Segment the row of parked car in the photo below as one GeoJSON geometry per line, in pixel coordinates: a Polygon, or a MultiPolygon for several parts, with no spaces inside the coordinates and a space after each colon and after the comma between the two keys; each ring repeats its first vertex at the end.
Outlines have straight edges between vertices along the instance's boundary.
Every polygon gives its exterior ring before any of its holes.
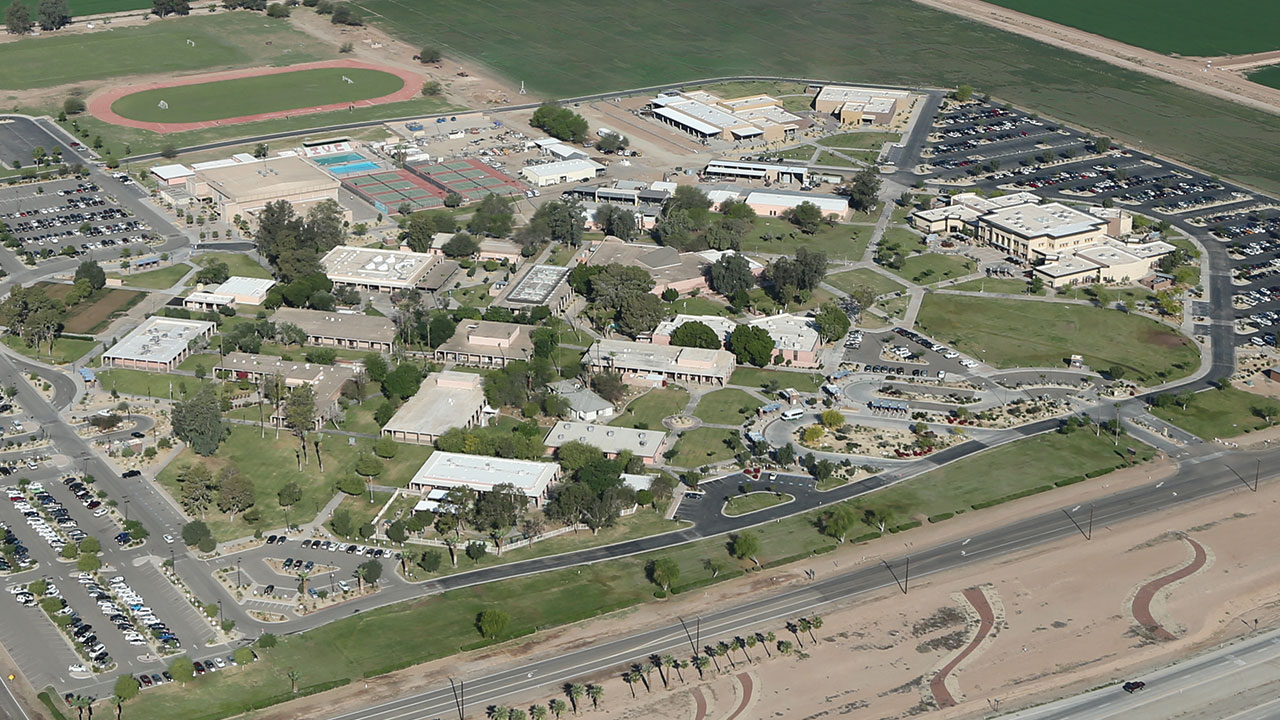
{"type": "Polygon", "coordinates": [[[950,359],[959,359],[959,363],[963,366],[971,369],[977,367],[977,362],[967,358],[960,358],[960,353],[909,329],[895,326],[894,331],[900,336],[913,341],[950,359]]]}
{"type": "Polygon", "coordinates": [[[8,488],[7,493],[16,510],[22,514],[31,528],[56,552],[60,552],[68,540],[77,543],[87,537],[63,505],[55,500],[43,487],[40,483],[32,483],[28,487],[36,504],[28,501],[19,488],[13,487],[8,488]],[[42,515],[41,508],[52,521],[52,523],[42,515]]]}
{"type": "Polygon", "coordinates": [[[4,523],[0,521],[0,534],[3,538],[3,545],[14,547],[12,564],[6,555],[0,554],[0,572],[15,572],[14,563],[17,567],[16,571],[21,571],[29,569],[35,566],[35,561],[30,557],[28,548],[21,542],[13,531],[4,523]]]}
{"type": "Polygon", "coordinates": [[[303,540],[301,547],[324,550],[332,552],[343,551],[349,554],[353,554],[376,558],[381,558],[392,553],[389,551],[375,547],[320,540],[303,540]]]}

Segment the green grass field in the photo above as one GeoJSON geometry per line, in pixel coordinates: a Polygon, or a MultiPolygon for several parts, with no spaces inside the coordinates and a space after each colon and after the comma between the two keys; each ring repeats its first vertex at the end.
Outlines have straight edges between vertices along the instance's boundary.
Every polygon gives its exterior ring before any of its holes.
{"type": "Polygon", "coordinates": [[[123,117],[146,122],[199,122],[340,103],[349,103],[386,96],[402,89],[405,82],[396,75],[378,70],[351,68],[321,68],[149,90],[129,94],[114,102],[111,109],[123,117]],[[167,110],[158,106],[161,101],[167,103],[167,110]]]}
{"type": "Polygon", "coordinates": [[[684,297],[668,303],[667,307],[675,314],[732,316],[727,305],[706,297],[684,297]]]}
{"type": "Polygon", "coordinates": [[[62,337],[55,339],[52,354],[47,343],[41,343],[39,347],[27,346],[19,337],[12,335],[6,335],[3,339],[5,345],[25,356],[33,359],[56,364],[63,364],[77,361],[92,349],[97,341],[62,337]]]}
{"type": "Polygon", "coordinates": [[[860,287],[869,287],[877,296],[899,291],[905,290],[905,286],[886,277],[872,270],[864,268],[859,268],[854,270],[833,274],[826,276],[825,281],[832,286],[849,293],[860,287]]]}
{"type": "Polygon", "coordinates": [[[857,132],[840,134],[827,137],[818,140],[818,144],[827,147],[842,149],[870,149],[878,151],[885,142],[898,142],[901,138],[900,133],[876,132],[857,132]]]}
{"type": "Polygon", "coordinates": [[[741,390],[734,388],[727,388],[706,394],[699,401],[693,414],[708,424],[741,425],[744,420],[754,416],[756,408],[760,407],[763,403],[741,390]]]}
{"type": "Polygon", "coordinates": [[[1272,65],[1250,73],[1246,76],[1250,81],[1270,87],[1280,89],[1280,65],[1272,65]]]}
{"type": "Polygon", "coordinates": [[[973,272],[974,266],[972,262],[958,256],[943,255],[938,253],[926,253],[905,258],[902,269],[894,272],[918,284],[927,285],[957,277],[961,277],[973,272]]]}
{"type": "Polygon", "coordinates": [[[737,431],[720,428],[702,427],[682,434],[674,446],[676,453],[669,462],[674,466],[692,468],[732,458],[734,454],[725,441],[737,435],[737,431]]]}
{"type": "MultiPolygon", "coordinates": [[[[860,167],[852,161],[828,151],[822,151],[814,160],[813,164],[821,166],[827,166],[853,168],[860,167]]],[[[878,153],[873,151],[843,151],[848,155],[856,157],[864,162],[873,163],[877,160],[878,153]]]]}
{"type": "Polygon", "coordinates": [[[138,272],[113,272],[107,273],[108,278],[120,278],[125,286],[159,290],[168,289],[174,285],[194,268],[184,263],[180,263],[157,269],[138,272]]]}
{"type": "Polygon", "coordinates": [[[776,381],[780,389],[793,388],[802,392],[816,392],[822,381],[821,375],[814,373],[763,369],[751,367],[737,367],[730,378],[730,384],[746,387],[760,388],[772,381],[776,381]]]}
{"type": "MultiPolygon", "coordinates": [[[[205,382],[189,376],[147,372],[125,368],[98,370],[96,374],[100,387],[107,392],[115,391],[121,394],[146,396],[167,399],[171,394],[175,401],[198,391],[205,382]]],[[[211,361],[207,368],[212,369],[211,361]]]]}
{"type": "Polygon", "coordinates": [[[679,388],[659,388],[652,390],[631,402],[621,414],[609,424],[622,427],[638,427],[643,426],[652,429],[662,428],[661,420],[668,416],[682,413],[689,399],[689,393],[679,388]]]}
{"type": "Polygon", "coordinates": [[[202,267],[206,266],[214,260],[220,261],[226,264],[231,275],[236,276],[270,279],[272,276],[269,270],[245,254],[224,252],[203,253],[191,260],[202,267]]]}
{"type": "MultiPolygon", "coordinates": [[[[76,0],[70,7],[71,15],[75,17],[140,10],[149,12],[153,6],[148,0],[76,0]]],[[[31,9],[32,17],[35,18],[39,0],[19,0],[31,9]]]]}
{"type": "Polygon", "coordinates": [[[762,510],[792,501],[794,497],[785,493],[778,493],[758,491],[745,495],[740,495],[730,498],[724,505],[723,511],[725,515],[738,516],[762,510]]]}
{"type": "MultiPolygon", "coordinates": [[[[438,44],[456,56],[480,61],[517,84],[521,80],[537,95],[560,97],[734,74],[772,74],[837,80],[943,87],[966,83],[994,96],[1131,144],[1176,158],[1239,181],[1272,190],[1280,188],[1280,117],[1222,100],[904,0],[852,0],[846,2],[742,0],[728,16],[721,4],[689,1],[665,3],[662,12],[624,3],[604,6],[580,0],[508,4],[496,15],[490,6],[459,0],[444,0],[426,5],[395,0],[358,0],[355,4],[413,45],[438,44]],[[787,48],[786,52],[762,53],[761,47],[787,48]],[[565,36],[586,40],[564,44],[565,36]],[[602,28],[627,28],[616,32],[602,32],[602,28]]],[[[1274,44],[1267,19],[1280,9],[1256,3],[1256,13],[1229,11],[1229,22],[1186,23],[1191,33],[1228,36],[1243,16],[1251,25],[1247,36],[1274,44]]],[[[1159,37],[1179,12],[1164,4],[1151,16],[1146,0],[1135,11],[1143,20],[1131,25],[1133,32],[1159,37]]],[[[1114,3],[1092,14],[1110,25],[1114,3]]],[[[1220,5],[1204,5],[1193,17],[1224,12],[1220,5]]],[[[1192,5],[1196,0],[1177,0],[1176,9],[1192,5]]],[[[1100,7],[1103,0],[1091,0],[1086,7],[1100,7]]]]}
{"type": "Polygon", "coordinates": [[[87,34],[59,35],[25,39],[0,45],[0,87],[16,90],[53,87],[59,85],[140,74],[179,73],[235,67],[294,64],[336,57],[338,50],[291,28],[286,22],[251,13],[222,13],[156,21],[142,26],[118,27],[87,34]],[[195,41],[195,47],[188,46],[187,39],[195,41]]]}
{"type": "MultiPolygon", "coordinates": [[[[1000,278],[982,278],[968,281],[949,286],[945,289],[951,290],[1005,294],[1027,294],[1029,283],[1025,280],[1013,278],[1000,278]]],[[[1037,294],[1042,296],[1046,294],[1043,289],[1037,294]]]]}
{"type": "Polygon", "coordinates": [[[1116,364],[1126,369],[1126,378],[1148,384],[1187,376],[1199,366],[1199,354],[1190,340],[1168,327],[1148,318],[1093,306],[965,296],[926,294],[916,323],[922,331],[942,342],[952,344],[960,351],[998,367],[1064,367],[1070,354],[1080,354],[1091,368],[1102,371],[1116,364]]]}
{"type": "Polygon", "coordinates": [[[870,239],[872,228],[866,225],[850,224],[822,225],[814,235],[804,235],[792,224],[780,218],[770,217],[757,217],[754,222],[755,230],[743,238],[742,251],[793,255],[798,247],[803,246],[811,250],[826,252],[829,259],[860,260],[870,239]],[[766,240],[764,236],[776,236],[780,234],[783,238],[766,240]]]}
{"type": "Polygon", "coordinates": [[[1275,400],[1234,388],[1229,387],[1196,393],[1185,411],[1178,405],[1150,408],[1153,414],[1208,441],[1218,438],[1227,438],[1267,427],[1280,420],[1279,406],[1275,400]]]}
{"type": "Polygon", "coordinates": [[[1274,28],[1280,27],[1280,4],[1251,0],[1229,0],[1209,4],[1201,0],[1128,0],[1119,4],[1108,0],[1076,0],[1066,3],[1041,0],[985,0],[994,4],[1160,53],[1190,56],[1210,56],[1251,53],[1277,49],[1274,28]]]}

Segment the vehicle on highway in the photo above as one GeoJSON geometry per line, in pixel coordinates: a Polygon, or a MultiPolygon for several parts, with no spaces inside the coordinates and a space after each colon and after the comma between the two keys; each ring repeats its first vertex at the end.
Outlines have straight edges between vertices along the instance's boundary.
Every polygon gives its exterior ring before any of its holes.
{"type": "Polygon", "coordinates": [[[1144,688],[1146,684],[1142,681],[1129,681],[1124,683],[1122,687],[1124,691],[1131,694],[1144,688]]]}

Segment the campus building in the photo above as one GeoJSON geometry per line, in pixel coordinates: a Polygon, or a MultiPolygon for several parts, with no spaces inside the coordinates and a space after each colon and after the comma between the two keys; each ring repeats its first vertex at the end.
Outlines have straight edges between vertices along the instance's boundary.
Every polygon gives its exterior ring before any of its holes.
{"type": "Polygon", "coordinates": [[[911,95],[908,91],[883,88],[826,85],[814,96],[813,109],[836,117],[842,125],[883,126],[891,124],[899,114],[908,110],[911,104],[911,95]]]}
{"type": "Polygon", "coordinates": [[[915,229],[925,233],[965,232],[966,228],[975,232],[978,219],[988,213],[1002,208],[1027,204],[1039,204],[1040,197],[1030,192],[1018,192],[994,197],[986,197],[973,193],[962,193],[951,196],[947,204],[913,212],[908,219],[909,224],[915,229]]]}
{"type": "Polygon", "coordinates": [[[459,268],[459,264],[438,254],[412,252],[405,250],[390,250],[345,246],[336,246],[328,251],[320,261],[326,275],[336,286],[352,287],[362,291],[387,292],[417,288],[432,291],[444,286],[459,268]]]}
{"type": "Polygon", "coordinates": [[[612,416],[615,410],[613,404],[603,398],[590,389],[583,381],[575,378],[556,382],[548,385],[552,392],[568,400],[571,415],[576,420],[582,422],[594,422],[606,419],[612,416]]]}
{"type": "Polygon", "coordinates": [[[1037,205],[1025,204],[1001,208],[984,214],[978,221],[977,238],[979,242],[993,247],[1010,256],[1032,264],[1040,264],[1051,258],[1069,253],[1081,248],[1099,243],[1106,235],[1108,221],[1056,202],[1037,205]]]}
{"type": "Polygon", "coordinates": [[[225,306],[235,307],[243,305],[257,306],[262,304],[275,281],[270,279],[233,276],[222,284],[208,289],[200,288],[183,299],[183,308],[200,311],[216,311],[225,306]]]}
{"type": "Polygon", "coordinates": [[[502,288],[492,305],[509,309],[514,311],[527,310],[540,306],[547,306],[555,316],[563,314],[574,300],[575,294],[567,281],[572,268],[549,265],[529,265],[502,288]]]}
{"type": "Polygon", "coordinates": [[[193,348],[199,341],[208,341],[216,331],[216,323],[197,320],[186,320],[154,316],[148,318],[140,325],[102,354],[102,365],[106,367],[123,367],[155,372],[170,372],[191,354],[193,348]]]}
{"type": "MultiPolygon", "coordinates": [[[[327,422],[338,417],[342,409],[340,402],[343,387],[347,381],[354,380],[358,373],[356,369],[350,367],[284,360],[275,356],[237,352],[232,352],[221,358],[214,368],[215,372],[226,372],[232,379],[261,383],[273,383],[277,377],[284,387],[292,388],[309,385],[313,391],[316,411],[312,430],[318,429],[327,422]]],[[[265,415],[274,425],[282,426],[284,422],[283,402],[267,410],[265,415]]]]}
{"type": "Polygon", "coordinates": [[[747,196],[745,201],[759,216],[775,217],[780,216],[804,203],[812,204],[820,210],[824,218],[840,221],[848,220],[851,213],[848,198],[831,194],[806,193],[772,190],[770,191],[752,191],[747,196]]]}
{"type": "Polygon", "coordinates": [[[798,131],[809,126],[811,122],[783,109],[781,101],[768,95],[756,95],[730,99],[724,99],[703,91],[661,93],[650,101],[648,111],[653,118],[702,140],[738,141],[743,140],[784,141],[794,138],[798,131]]]}
{"type": "Polygon", "coordinates": [[[655,464],[661,455],[667,436],[667,432],[601,425],[582,422],[558,421],[547,435],[544,442],[548,453],[554,453],[556,449],[570,442],[580,442],[599,448],[606,457],[612,459],[624,452],[629,452],[647,464],[655,464]]]}
{"type": "Polygon", "coordinates": [[[1108,238],[1102,243],[1079,249],[1056,260],[1035,267],[1034,271],[1050,287],[1061,288],[1076,284],[1119,283],[1129,284],[1137,282],[1149,276],[1156,262],[1177,249],[1171,244],[1161,241],[1127,243],[1108,238]]]}
{"type": "Polygon", "coordinates": [[[581,183],[598,177],[604,170],[604,166],[597,162],[584,158],[571,159],[524,167],[521,171],[521,177],[535,187],[545,187],[551,185],[569,183],[581,183]]]}
{"type": "Polygon", "coordinates": [[[659,386],[669,382],[695,383],[721,386],[726,384],[735,367],[735,357],[728,351],[658,345],[631,341],[606,339],[595,341],[583,359],[591,372],[610,371],[620,373],[625,381],[632,384],[659,386]]]}
{"type": "Polygon", "coordinates": [[[738,324],[735,320],[721,316],[692,315],[678,314],[675,318],[663,321],[656,327],[651,336],[651,343],[658,345],[670,345],[672,335],[683,325],[692,322],[699,322],[710,328],[720,340],[722,347],[738,324]]]}
{"type": "Polygon", "coordinates": [[[480,493],[489,492],[499,485],[510,484],[525,494],[536,508],[545,502],[550,485],[560,477],[561,469],[557,463],[520,460],[437,451],[427,459],[409,483],[409,490],[423,493],[424,499],[436,495],[435,491],[446,491],[458,487],[465,487],[480,493]]]}
{"type": "MultiPolygon", "coordinates": [[[[669,288],[685,295],[697,291],[708,291],[707,273],[710,265],[726,254],[736,254],[735,251],[710,251],[682,253],[672,247],[620,241],[616,239],[607,239],[595,244],[587,260],[587,264],[595,266],[617,264],[640,267],[650,274],[655,283],[651,293],[660,295],[669,288]]],[[[763,270],[763,265],[748,258],[748,262],[753,274],[758,276],[763,270]]]]}
{"type": "MultiPolygon", "coordinates": [[[[229,221],[238,215],[251,223],[267,204],[283,200],[289,202],[299,214],[303,214],[312,206],[326,200],[337,200],[341,181],[300,157],[277,157],[255,162],[244,162],[198,170],[185,180],[185,190],[192,196],[215,207],[222,218],[229,221]]],[[[344,210],[345,220],[351,220],[350,212],[344,210]]]]}
{"type": "Polygon", "coordinates": [[[500,368],[515,360],[526,360],[531,356],[533,347],[529,326],[519,324],[478,320],[468,320],[458,325],[452,337],[437,347],[433,356],[436,362],[487,368],[500,368]]]}
{"type": "Polygon", "coordinates": [[[775,182],[795,182],[803,184],[808,182],[809,170],[803,165],[791,165],[746,161],[712,160],[703,168],[703,175],[709,177],[775,182]]]}
{"type": "Polygon", "coordinates": [[[467,428],[484,425],[485,398],[482,384],[484,379],[477,374],[453,371],[444,371],[430,375],[424,379],[418,392],[404,403],[382,429],[382,435],[404,442],[422,445],[432,444],[445,432],[453,428],[467,428]]]}
{"type": "Polygon", "coordinates": [[[773,358],[781,357],[783,363],[791,367],[812,368],[820,366],[819,348],[821,343],[820,335],[811,319],[789,314],[780,314],[748,321],[748,325],[766,330],[774,341],[773,358]]]}
{"type": "Polygon", "coordinates": [[[311,345],[383,352],[390,352],[396,338],[396,330],[393,322],[387,318],[358,314],[337,313],[295,308],[280,308],[270,318],[274,324],[290,323],[299,327],[307,336],[306,343],[311,345]]]}

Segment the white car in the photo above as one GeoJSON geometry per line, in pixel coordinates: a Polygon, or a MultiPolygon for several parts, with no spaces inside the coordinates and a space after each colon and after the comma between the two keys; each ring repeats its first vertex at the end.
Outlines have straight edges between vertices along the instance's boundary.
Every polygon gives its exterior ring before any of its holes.
{"type": "Polygon", "coordinates": [[[167,534],[163,535],[163,540],[168,544],[172,544],[174,541],[174,536],[167,534]]]}
{"type": "Polygon", "coordinates": [[[87,673],[88,669],[82,664],[77,663],[69,665],[67,669],[69,673],[87,673]]]}
{"type": "Polygon", "coordinates": [[[959,357],[959,352],[953,351],[948,351],[944,353],[944,357],[948,359],[953,359],[959,357]]]}

